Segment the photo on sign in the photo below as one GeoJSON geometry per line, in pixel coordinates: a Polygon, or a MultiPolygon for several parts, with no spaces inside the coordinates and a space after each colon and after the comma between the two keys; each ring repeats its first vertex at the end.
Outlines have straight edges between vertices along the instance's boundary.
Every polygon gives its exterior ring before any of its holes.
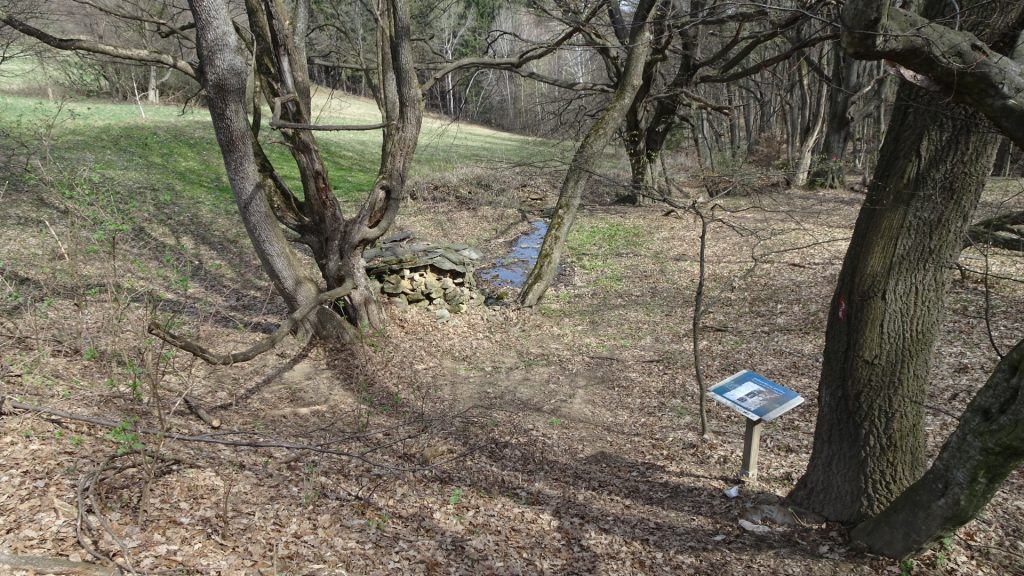
{"type": "Polygon", "coordinates": [[[726,398],[728,398],[750,410],[754,411],[782,396],[780,393],[764,388],[753,383],[748,382],[743,384],[736,388],[725,393],[726,398]]]}
{"type": "Polygon", "coordinates": [[[750,370],[744,370],[733,375],[710,388],[707,393],[713,399],[735,410],[749,419],[770,421],[804,402],[804,398],[797,393],[750,370]]]}

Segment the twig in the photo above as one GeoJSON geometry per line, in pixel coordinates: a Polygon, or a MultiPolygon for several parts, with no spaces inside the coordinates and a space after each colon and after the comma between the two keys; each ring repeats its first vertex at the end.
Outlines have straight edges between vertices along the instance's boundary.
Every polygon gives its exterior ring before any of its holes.
{"type": "Polygon", "coordinates": [[[308,303],[291,314],[286,319],[271,335],[261,340],[246,350],[224,354],[218,354],[213,352],[194,341],[171,332],[162,325],[154,321],[150,322],[148,326],[149,333],[178,348],[186,351],[212,365],[230,365],[251,360],[272,349],[279,343],[301,322],[319,306],[346,296],[352,290],[353,284],[349,279],[342,286],[321,294],[316,300],[308,303]]]}
{"type": "Polygon", "coordinates": [[[391,125],[392,123],[386,122],[364,125],[322,125],[303,123],[298,123],[281,120],[281,104],[298,100],[294,94],[290,94],[285,96],[274,98],[274,104],[273,115],[269,125],[273,128],[280,129],[293,129],[317,131],[366,131],[382,129],[391,125]]]}
{"type": "MultiPolygon", "coordinates": [[[[303,444],[272,439],[251,441],[239,440],[227,440],[213,434],[189,435],[146,428],[134,428],[135,433],[181,441],[221,445],[242,448],[265,449],[272,448],[288,450],[306,450],[317,453],[347,458],[365,463],[372,466],[399,472],[407,472],[427,470],[438,466],[397,467],[381,463],[367,457],[362,453],[355,453],[326,448],[321,445],[303,444]]],[[[112,429],[123,423],[96,417],[79,415],[47,407],[31,405],[11,400],[7,405],[14,409],[28,411],[91,424],[112,429]]],[[[255,432],[238,431],[233,434],[257,436],[255,432]]],[[[10,398],[3,398],[4,402],[10,398]]]]}
{"type": "Polygon", "coordinates": [[[984,318],[987,336],[991,346],[1000,360],[1004,359],[1004,355],[995,340],[992,327],[991,314],[992,307],[991,302],[991,292],[989,271],[990,266],[988,250],[982,251],[984,259],[984,264],[985,274],[983,275],[984,297],[984,318]]]}
{"type": "MultiPolygon", "coordinates": [[[[129,551],[127,545],[118,536],[113,529],[109,521],[104,515],[95,491],[96,484],[103,472],[113,468],[109,465],[117,456],[108,459],[100,468],[93,473],[92,481],[88,482],[86,486],[86,491],[93,510],[93,514],[97,519],[102,527],[121,550],[122,558],[130,573],[135,573],[136,571],[131,561],[129,551]]],[[[121,466],[116,468],[115,475],[131,467],[132,466],[121,466]]]]}
{"type": "MultiPolygon", "coordinates": [[[[706,403],[706,386],[703,373],[702,359],[700,351],[701,326],[704,310],[704,294],[706,274],[706,254],[707,236],[709,225],[708,217],[698,207],[695,201],[690,209],[700,220],[701,226],[699,238],[699,265],[698,280],[694,296],[694,306],[692,322],[692,345],[694,361],[694,372],[698,387],[699,396],[698,400],[701,434],[703,438],[708,438],[708,427],[706,403]]],[[[712,219],[714,208],[712,206],[712,219]]]]}
{"type": "Polygon", "coordinates": [[[250,398],[275,379],[294,368],[297,364],[307,357],[314,346],[314,342],[310,341],[293,357],[265,376],[258,382],[231,400],[223,402],[210,408],[213,411],[219,411],[227,408],[236,406],[241,402],[250,398]]]}
{"type": "Polygon", "coordinates": [[[97,560],[114,563],[112,559],[93,548],[89,542],[85,532],[88,528],[89,521],[86,515],[86,482],[90,477],[92,473],[83,476],[78,485],[77,492],[77,514],[75,530],[77,539],[81,547],[91,556],[97,560]],[[82,528],[85,523],[85,529],[82,528]]]}
{"type": "Polygon", "coordinates": [[[190,411],[194,414],[210,427],[216,429],[221,426],[221,422],[220,418],[210,416],[208,412],[199,404],[197,400],[186,393],[183,397],[184,402],[190,411]]]}
{"type": "Polygon", "coordinates": [[[49,220],[43,219],[44,222],[52,236],[54,237],[64,257],[65,261],[70,261],[68,254],[63,244],[48,221],[49,220]]]}

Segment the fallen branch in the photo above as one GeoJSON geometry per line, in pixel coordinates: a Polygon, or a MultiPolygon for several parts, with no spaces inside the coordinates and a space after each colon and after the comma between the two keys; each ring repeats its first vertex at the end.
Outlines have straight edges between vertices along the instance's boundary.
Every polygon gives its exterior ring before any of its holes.
{"type": "Polygon", "coordinates": [[[200,405],[196,399],[191,396],[186,394],[183,397],[184,402],[190,411],[194,414],[210,427],[216,429],[221,426],[221,422],[220,418],[210,416],[208,412],[200,405]]]}
{"type": "MultiPolygon", "coordinates": [[[[432,469],[466,455],[474,449],[469,449],[454,457],[430,466],[401,467],[381,463],[366,456],[366,455],[397,442],[388,443],[382,446],[374,446],[361,453],[348,452],[324,447],[332,443],[314,444],[302,444],[273,439],[265,440],[231,440],[223,438],[226,434],[260,436],[259,433],[246,431],[225,432],[197,435],[189,435],[154,429],[135,427],[132,431],[138,434],[188,442],[212,444],[241,448],[299,450],[352,459],[372,466],[397,472],[414,472],[432,469]]],[[[106,428],[115,429],[124,423],[102,418],[80,415],[44,406],[38,406],[15,401],[9,397],[0,398],[0,402],[8,411],[21,410],[47,415],[62,419],[87,423],[106,428]]],[[[401,440],[407,440],[414,436],[409,436],[401,440]]]]}
{"type": "Polygon", "coordinates": [[[200,344],[183,336],[172,333],[162,325],[154,321],[150,322],[148,326],[148,332],[171,345],[190,353],[210,364],[217,365],[230,365],[251,360],[272,349],[286,337],[301,322],[319,306],[343,297],[350,293],[353,287],[352,282],[347,280],[342,286],[321,294],[316,300],[305,305],[294,312],[269,336],[261,340],[246,350],[224,354],[218,354],[209,350],[200,344]]]}
{"type": "Polygon", "coordinates": [[[1018,228],[1024,224],[1024,210],[1002,214],[972,224],[968,230],[963,247],[967,248],[973,245],[981,244],[1012,251],[1024,251],[1024,230],[1018,228]]]}
{"type": "Polygon", "coordinates": [[[13,571],[23,570],[33,573],[91,576],[117,576],[121,574],[120,570],[116,568],[81,562],[72,561],[61,558],[41,556],[21,556],[0,554],[0,566],[13,571]]]}

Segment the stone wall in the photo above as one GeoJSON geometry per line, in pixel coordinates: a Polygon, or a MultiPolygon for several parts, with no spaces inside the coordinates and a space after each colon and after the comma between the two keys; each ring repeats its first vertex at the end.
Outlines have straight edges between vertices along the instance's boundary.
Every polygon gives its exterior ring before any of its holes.
{"type": "Polygon", "coordinates": [[[366,250],[364,257],[367,262],[367,274],[380,285],[380,289],[390,303],[399,307],[416,306],[434,310],[439,318],[444,319],[451,313],[464,312],[471,302],[481,299],[473,274],[474,264],[480,257],[479,252],[469,246],[458,244],[441,246],[422,243],[407,243],[403,240],[386,242],[380,246],[366,250]]]}

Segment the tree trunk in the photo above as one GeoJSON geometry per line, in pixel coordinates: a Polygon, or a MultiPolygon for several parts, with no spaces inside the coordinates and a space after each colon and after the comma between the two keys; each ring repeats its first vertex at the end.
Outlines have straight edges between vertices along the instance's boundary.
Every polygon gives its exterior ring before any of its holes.
{"type": "MultiPolygon", "coordinates": [[[[361,262],[362,250],[386,232],[397,213],[411,157],[416,145],[421,119],[421,95],[412,60],[405,3],[388,0],[381,3],[382,25],[378,32],[380,95],[379,104],[386,122],[378,178],[357,215],[346,219],[331,186],[326,166],[311,128],[302,127],[282,129],[288,148],[298,168],[303,192],[301,201],[282,186],[275,191],[285,200],[277,203],[280,208],[296,207],[283,219],[311,250],[329,291],[351,279],[353,287],[342,308],[348,322],[362,328],[383,328],[383,315],[374,289],[361,262]]],[[[290,18],[284,15],[282,3],[247,0],[247,10],[256,47],[256,66],[268,103],[281,111],[281,120],[302,126],[310,125],[310,86],[304,44],[308,22],[308,0],[296,1],[290,18]]],[[[266,180],[280,181],[266,157],[257,151],[266,180]]]]}
{"type": "Polygon", "coordinates": [[[907,558],[949,535],[975,517],[990,500],[1006,477],[1024,462],[1024,373],[1024,340],[1021,340],[999,363],[985,385],[968,406],[957,427],[926,474],[912,485],[883,512],[857,526],[851,533],[852,538],[865,544],[874,552],[897,559],[907,558]]]}
{"type": "Polygon", "coordinates": [[[793,185],[797,187],[805,186],[808,182],[811,165],[813,161],[814,150],[820,138],[824,122],[824,112],[825,102],[824,98],[817,98],[816,102],[810,103],[807,129],[802,132],[798,150],[797,160],[793,178],[793,185]]]}
{"type": "MultiPolygon", "coordinates": [[[[992,165],[998,139],[982,112],[951,102],[946,92],[926,90],[904,82],[899,90],[876,169],[842,268],[829,317],[818,403],[819,410],[814,446],[808,468],[790,496],[791,502],[834,520],[853,523],[880,512],[920,476],[924,465],[923,412],[929,368],[947,282],[947,267],[960,249],[968,223],[992,165]]],[[[990,43],[1007,54],[1015,48],[1024,7],[1020,2],[976,0],[962,5],[962,33],[972,33],[969,51],[989,49],[981,43],[990,43]]],[[[878,24],[879,14],[857,12],[880,5],[856,2],[845,5],[842,16],[854,26],[843,34],[844,48],[858,51],[866,37],[868,46],[880,37],[860,34],[858,26],[878,24]]],[[[949,4],[944,0],[927,0],[921,17],[941,20],[948,16],[949,4]]],[[[937,34],[951,37],[961,34],[936,25],[937,34]]],[[[934,80],[955,83],[957,74],[934,80]]],[[[874,57],[870,50],[856,54],[874,57]]]]}
{"type": "Polygon", "coordinates": [[[846,176],[845,171],[845,155],[851,132],[852,118],[850,114],[851,98],[861,87],[863,80],[862,70],[867,65],[846,55],[844,51],[838,48],[833,50],[833,82],[829,90],[827,126],[823,141],[821,157],[810,178],[812,184],[818,187],[832,189],[840,189],[845,187],[846,176]]]}
{"type": "Polygon", "coordinates": [[[992,175],[999,177],[1009,177],[1012,162],[1013,142],[1009,139],[1004,137],[1001,140],[998,151],[997,156],[992,175]]]}
{"type": "MultiPolygon", "coordinates": [[[[223,156],[228,178],[246,230],[264,268],[292,312],[317,298],[319,290],[316,281],[305,273],[287,242],[271,209],[253,154],[253,142],[247,118],[245,96],[248,66],[242,56],[224,0],[190,0],[197,33],[197,51],[202,67],[202,83],[207,93],[207,100],[216,137],[223,156]]],[[[306,328],[317,329],[318,316],[307,321],[306,328]]]]}
{"type": "Polygon", "coordinates": [[[982,116],[923,89],[903,84],[869,192],[859,216],[831,304],[819,390],[817,427],[809,467],[789,497],[793,503],[836,521],[856,522],[883,509],[924,472],[923,409],[930,363],[946,289],[947,266],[957,254],[992,161],[995,139],[991,132],[977,127],[986,123],[982,116]],[[942,108],[942,115],[922,115],[922,111],[942,108]]]}
{"type": "Polygon", "coordinates": [[[157,66],[148,66],[147,102],[155,105],[160,103],[159,86],[157,74],[157,66]]]}
{"type": "Polygon", "coordinates": [[[821,136],[825,117],[825,100],[823,90],[817,90],[812,83],[812,79],[808,65],[805,59],[800,59],[798,71],[799,77],[801,111],[797,132],[799,140],[796,146],[796,158],[793,173],[792,182],[795,187],[802,187],[807,185],[816,147],[821,136]]]}
{"type": "Polygon", "coordinates": [[[602,152],[620,126],[641,84],[645,66],[652,49],[651,43],[652,37],[648,18],[654,0],[641,0],[634,18],[634,27],[625,68],[610,102],[600,117],[590,129],[577,149],[561,186],[559,198],[535,265],[528,276],[519,300],[524,306],[533,306],[537,304],[555,277],[568,233],[572,226],[580,203],[583,190],[602,152]]]}

